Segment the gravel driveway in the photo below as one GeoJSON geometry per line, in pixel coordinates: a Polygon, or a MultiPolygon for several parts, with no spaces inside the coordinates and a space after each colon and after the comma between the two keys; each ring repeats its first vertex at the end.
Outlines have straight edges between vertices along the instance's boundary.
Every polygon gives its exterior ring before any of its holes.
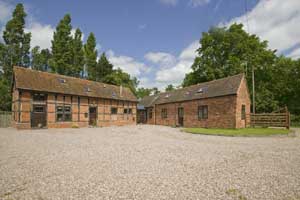
{"type": "Polygon", "coordinates": [[[14,129],[0,129],[0,199],[161,199],[237,199],[241,200],[252,199],[281,199],[285,200],[300,199],[300,137],[274,137],[252,138],[194,135],[180,132],[180,130],[168,127],[145,125],[134,126],[98,128],[33,130],[18,131],[14,129]]]}

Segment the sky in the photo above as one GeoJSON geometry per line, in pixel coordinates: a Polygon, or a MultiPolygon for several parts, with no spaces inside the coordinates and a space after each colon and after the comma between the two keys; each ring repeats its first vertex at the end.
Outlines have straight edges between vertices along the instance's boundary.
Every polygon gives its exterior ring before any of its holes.
{"type": "Polygon", "coordinates": [[[208,31],[211,26],[227,26],[235,22],[243,23],[246,31],[257,34],[263,40],[268,40],[270,49],[277,49],[277,55],[283,54],[294,59],[300,58],[300,0],[178,0],[97,0],[79,1],[57,0],[26,0],[22,1],[8,0],[0,0],[0,35],[3,30],[6,22],[10,19],[12,11],[17,3],[23,3],[28,15],[26,19],[26,31],[32,33],[31,47],[38,45],[43,48],[50,48],[52,36],[56,26],[61,18],[67,13],[71,14],[73,29],[80,28],[84,34],[84,42],[91,31],[95,34],[97,41],[97,48],[99,53],[105,52],[110,61],[116,68],[120,68],[131,75],[137,77],[140,82],[139,87],[157,87],[162,90],[169,84],[180,85],[186,73],[191,72],[191,66],[196,55],[196,50],[199,46],[199,41],[203,32],[208,31]]]}

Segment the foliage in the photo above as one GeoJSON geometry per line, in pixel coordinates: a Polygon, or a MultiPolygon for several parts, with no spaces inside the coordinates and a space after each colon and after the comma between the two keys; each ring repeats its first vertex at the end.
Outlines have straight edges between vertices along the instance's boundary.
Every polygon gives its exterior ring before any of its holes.
{"type": "Polygon", "coordinates": [[[103,81],[105,83],[112,84],[120,86],[121,85],[127,87],[135,94],[136,94],[136,88],[138,84],[138,80],[134,77],[135,78],[131,78],[129,74],[124,72],[120,69],[116,69],[118,70],[115,70],[110,74],[106,76],[105,77],[103,81]]]}
{"type": "Polygon", "coordinates": [[[138,98],[142,98],[146,96],[150,96],[152,92],[152,89],[148,88],[140,87],[142,88],[138,88],[136,92],[137,99],[138,98]]]}
{"type": "Polygon", "coordinates": [[[51,50],[52,54],[50,61],[51,70],[56,73],[66,75],[71,75],[72,73],[72,67],[73,57],[72,59],[73,51],[72,46],[73,40],[71,34],[72,27],[71,24],[71,16],[67,13],[60,21],[55,30],[53,37],[51,50]]]}
{"type": "Polygon", "coordinates": [[[91,80],[95,81],[96,79],[96,74],[97,56],[96,43],[96,39],[93,33],[90,33],[88,37],[87,42],[84,46],[85,64],[88,74],[88,79],[91,80]]]}
{"type": "Polygon", "coordinates": [[[10,85],[6,79],[2,76],[0,76],[0,111],[2,110],[7,111],[11,110],[11,95],[10,85]]]}
{"type": "Polygon", "coordinates": [[[165,91],[171,91],[175,90],[174,86],[171,84],[169,84],[165,89],[165,91]]]}
{"type": "Polygon", "coordinates": [[[200,41],[201,47],[197,50],[198,56],[196,57],[192,66],[192,72],[187,74],[183,82],[183,86],[186,86],[216,79],[240,73],[245,73],[251,96],[252,96],[252,68],[254,69],[255,75],[255,85],[256,111],[261,112],[268,112],[276,110],[281,106],[288,105],[292,110],[299,106],[293,102],[296,96],[294,89],[296,89],[292,82],[299,84],[299,73],[293,73],[297,69],[293,66],[295,62],[290,59],[275,56],[275,51],[268,49],[268,45],[266,41],[262,41],[255,35],[250,35],[244,31],[242,24],[234,24],[227,28],[211,28],[207,33],[203,33],[202,37],[200,41]]]}
{"type": "Polygon", "coordinates": [[[157,87],[153,87],[155,88],[152,88],[152,94],[155,95],[159,94],[160,92],[157,87]]]}
{"type": "Polygon", "coordinates": [[[288,134],[290,131],[286,129],[263,128],[253,128],[233,129],[217,129],[197,128],[186,128],[182,130],[189,133],[198,134],[212,135],[229,136],[266,136],[282,134],[288,134]]]}
{"type": "Polygon", "coordinates": [[[80,29],[78,27],[75,32],[74,39],[73,37],[72,44],[72,69],[70,75],[71,76],[78,77],[82,77],[84,65],[84,55],[82,39],[82,33],[80,29]]]}
{"type": "Polygon", "coordinates": [[[42,49],[41,51],[39,46],[37,46],[33,48],[31,52],[32,59],[31,64],[32,69],[33,69],[41,71],[47,71],[49,67],[49,59],[51,58],[51,54],[49,50],[50,49],[42,49]]]}
{"type": "Polygon", "coordinates": [[[113,71],[113,66],[108,60],[105,54],[106,53],[102,53],[102,54],[97,63],[95,71],[95,74],[96,78],[95,76],[96,81],[100,81],[100,82],[104,80],[106,76],[112,73],[113,71]]]}

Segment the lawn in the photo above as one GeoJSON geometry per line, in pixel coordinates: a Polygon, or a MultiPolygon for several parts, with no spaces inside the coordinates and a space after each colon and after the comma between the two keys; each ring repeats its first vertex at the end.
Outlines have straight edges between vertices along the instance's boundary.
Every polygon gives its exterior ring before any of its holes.
{"type": "Polygon", "coordinates": [[[183,130],[183,131],[194,134],[216,135],[227,136],[260,136],[279,135],[286,135],[291,131],[286,129],[264,128],[253,128],[233,129],[218,129],[198,128],[186,128],[181,130],[183,130]]]}

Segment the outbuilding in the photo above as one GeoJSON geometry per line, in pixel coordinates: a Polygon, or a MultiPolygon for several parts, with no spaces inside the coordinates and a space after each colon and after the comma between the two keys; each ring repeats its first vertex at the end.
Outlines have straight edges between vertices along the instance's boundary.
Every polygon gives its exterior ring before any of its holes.
{"type": "Polygon", "coordinates": [[[13,124],[16,128],[28,129],[33,128],[57,128],[97,126],[123,125],[136,124],[137,99],[133,93],[128,88],[77,78],[60,75],[52,73],[38,71],[20,67],[14,67],[13,76],[12,98],[13,124]]]}
{"type": "Polygon", "coordinates": [[[144,108],[138,111],[138,116],[141,123],[173,126],[192,127],[217,128],[243,128],[249,126],[250,122],[250,98],[244,73],[233,76],[198,84],[168,92],[161,93],[156,95],[148,96],[144,97],[139,103],[139,107],[144,108]]]}

